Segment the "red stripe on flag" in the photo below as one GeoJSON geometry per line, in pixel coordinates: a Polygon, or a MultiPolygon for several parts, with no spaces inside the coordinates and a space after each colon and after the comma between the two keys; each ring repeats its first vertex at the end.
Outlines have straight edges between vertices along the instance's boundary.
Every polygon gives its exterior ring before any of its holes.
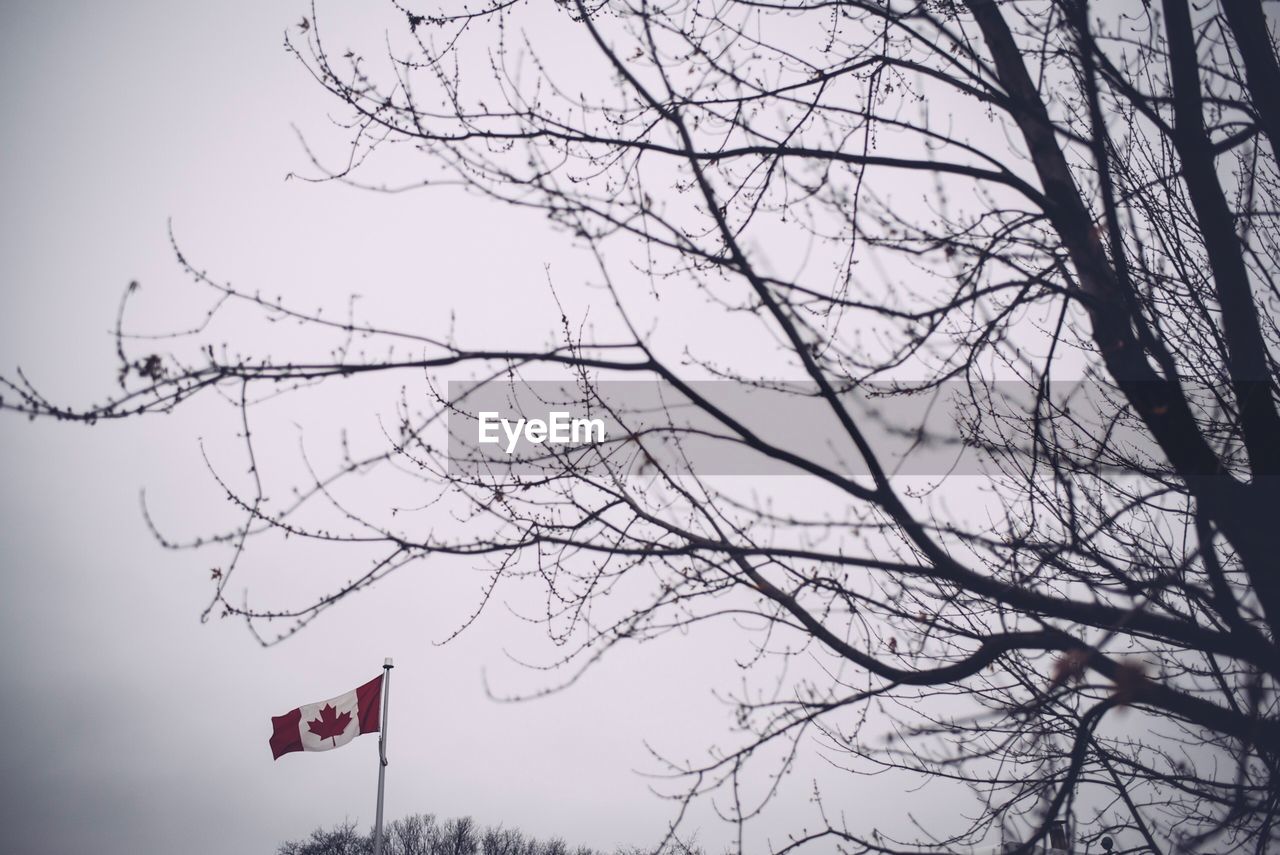
{"type": "Polygon", "coordinates": [[[374,679],[356,689],[358,708],[359,733],[363,734],[380,731],[381,705],[382,688],[384,675],[380,675],[374,679]]]}
{"type": "Polygon", "coordinates": [[[274,760],[287,753],[304,750],[300,732],[301,712],[300,708],[296,708],[283,715],[272,717],[273,731],[270,742],[274,760]]]}

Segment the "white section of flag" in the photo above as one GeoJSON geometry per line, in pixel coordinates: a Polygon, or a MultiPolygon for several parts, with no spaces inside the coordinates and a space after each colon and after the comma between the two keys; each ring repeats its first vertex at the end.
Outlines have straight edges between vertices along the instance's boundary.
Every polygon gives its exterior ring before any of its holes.
{"type": "Polygon", "coordinates": [[[300,735],[305,751],[323,751],[342,746],[359,734],[359,714],[357,692],[353,690],[328,700],[301,706],[300,735]],[[345,728],[336,730],[346,716],[345,728]]]}

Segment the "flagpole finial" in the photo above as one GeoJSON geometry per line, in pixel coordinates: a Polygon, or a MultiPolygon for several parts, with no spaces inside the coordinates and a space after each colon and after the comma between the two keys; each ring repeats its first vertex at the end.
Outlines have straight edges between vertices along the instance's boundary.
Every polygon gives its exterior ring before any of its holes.
{"type": "Polygon", "coordinates": [[[384,668],[389,668],[394,667],[392,658],[388,657],[384,661],[384,668]]]}

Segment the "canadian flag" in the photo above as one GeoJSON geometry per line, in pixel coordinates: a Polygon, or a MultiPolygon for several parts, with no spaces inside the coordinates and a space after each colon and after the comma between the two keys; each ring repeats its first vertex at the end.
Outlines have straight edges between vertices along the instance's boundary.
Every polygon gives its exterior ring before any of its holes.
{"type": "Polygon", "coordinates": [[[304,705],[280,716],[272,717],[273,731],[270,742],[274,760],[292,751],[325,751],[344,745],[358,735],[380,731],[381,701],[384,674],[351,691],[327,700],[304,705]]]}

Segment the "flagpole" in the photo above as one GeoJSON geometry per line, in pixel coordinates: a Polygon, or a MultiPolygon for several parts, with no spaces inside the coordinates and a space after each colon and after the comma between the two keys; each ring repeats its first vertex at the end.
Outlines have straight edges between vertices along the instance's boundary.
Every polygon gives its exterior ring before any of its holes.
{"type": "Polygon", "coordinates": [[[390,672],[393,667],[392,658],[386,658],[384,662],[384,675],[382,688],[381,709],[382,718],[379,736],[379,768],[374,847],[374,855],[382,855],[385,769],[387,765],[386,752],[386,745],[388,722],[390,672]]]}

